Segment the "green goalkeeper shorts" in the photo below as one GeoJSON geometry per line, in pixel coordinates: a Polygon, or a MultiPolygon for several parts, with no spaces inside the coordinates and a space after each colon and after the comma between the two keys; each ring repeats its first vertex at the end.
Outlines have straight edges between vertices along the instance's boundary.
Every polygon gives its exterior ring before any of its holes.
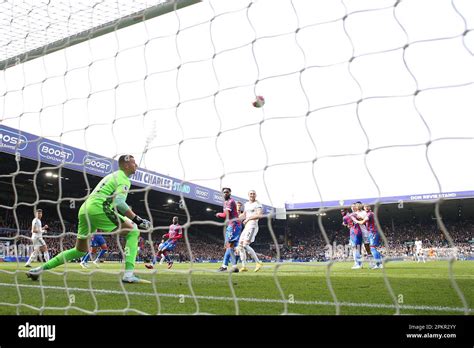
{"type": "Polygon", "coordinates": [[[78,232],[77,239],[84,239],[88,238],[90,234],[95,232],[99,229],[104,232],[111,232],[116,230],[125,222],[127,218],[117,213],[112,210],[105,209],[101,212],[91,211],[88,214],[80,212],[78,216],[79,221],[78,226],[78,232]]]}

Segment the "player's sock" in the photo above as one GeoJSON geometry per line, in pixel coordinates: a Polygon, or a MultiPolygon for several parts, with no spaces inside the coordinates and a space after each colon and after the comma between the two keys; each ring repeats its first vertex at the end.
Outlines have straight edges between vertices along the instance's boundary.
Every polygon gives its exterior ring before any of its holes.
{"type": "Polygon", "coordinates": [[[62,252],[53,258],[51,259],[42,266],[42,269],[46,270],[54,268],[59,266],[68,261],[74,260],[75,259],[80,258],[86,254],[86,252],[84,252],[80,251],[75,248],[73,248],[62,252]]]}
{"type": "Polygon", "coordinates": [[[226,268],[227,268],[228,265],[230,260],[232,251],[231,250],[230,248],[227,248],[225,253],[223,262],[222,266],[226,268]]]}
{"type": "Polygon", "coordinates": [[[375,262],[377,266],[381,263],[381,256],[377,249],[375,247],[371,247],[371,252],[374,258],[375,262]]]}
{"type": "Polygon", "coordinates": [[[355,256],[355,260],[356,264],[360,266],[362,262],[361,261],[361,253],[357,250],[356,249],[355,256]]]}
{"type": "Polygon", "coordinates": [[[36,259],[38,251],[37,253],[37,250],[34,250],[30,256],[26,264],[24,265],[30,265],[33,260],[36,259]]]}
{"type": "Polygon", "coordinates": [[[103,255],[107,252],[107,249],[101,249],[98,254],[95,260],[94,261],[94,262],[98,262],[103,255]]]}
{"type": "Polygon", "coordinates": [[[165,259],[168,263],[171,262],[171,260],[168,253],[166,252],[165,251],[164,256],[165,259]]]}
{"type": "Polygon", "coordinates": [[[36,259],[36,250],[34,250],[31,254],[26,264],[28,265],[36,259]]]}
{"type": "Polygon", "coordinates": [[[135,265],[136,256],[138,251],[138,243],[139,233],[138,229],[135,229],[131,231],[125,236],[126,242],[125,249],[128,250],[128,254],[126,251],[125,260],[125,267],[126,271],[133,272],[135,265]]]}
{"type": "Polygon", "coordinates": [[[354,265],[356,265],[358,260],[357,257],[357,250],[355,249],[353,249],[353,253],[354,265]]]}
{"type": "Polygon", "coordinates": [[[89,251],[81,260],[82,263],[87,263],[91,256],[91,254],[89,251]]]}
{"type": "Polygon", "coordinates": [[[152,264],[155,265],[157,261],[157,259],[156,255],[155,255],[152,260],[152,264]]]}
{"type": "Polygon", "coordinates": [[[236,266],[237,264],[237,262],[235,254],[233,249],[231,248],[227,249],[230,250],[230,260],[233,266],[236,266]]]}
{"type": "Polygon", "coordinates": [[[244,268],[246,267],[246,257],[245,248],[242,246],[240,246],[239,249],[240,252],[239,253],[243,269],[244,268]]]}
{"type": "Polygon", "coordinates": [[[246,251],[250,254],[252,258],[256,263],[260,262],[260,261],[257,256],[254,250],[250,245],[246,245],[245,248],[246,251]]]}
{"type": "Polygon", "coordinates": [[[44,252],[44,258],[45,262],[48,262],[50,260],[50,256],[48,251],[44,252]]]}

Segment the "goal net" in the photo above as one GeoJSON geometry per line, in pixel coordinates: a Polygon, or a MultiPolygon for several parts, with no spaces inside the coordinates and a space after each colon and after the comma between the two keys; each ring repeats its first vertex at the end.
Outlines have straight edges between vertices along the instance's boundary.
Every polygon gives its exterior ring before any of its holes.
{"type": "MultiPolygon", "coordinates": [[[[143,0],[59,1],[7,1],[0,3],[0,146],[2,198],[0,205],[0,259],[8,262],[0,263],[0,314],[292,314],[330,314],[471,313],[469,278],[464,262],[457,262],[459,249],[468,260],[472,247],[458,244],[457,224],[443,221],[443,207],[446,202],[474,197],[472,161],[465,156],[474,151],[474,4],[469,0],[357,1],[256,0],[252,1],[143,0]],[[37,208],[43,209],[43,223],[50,227],[43,235],[51,257],[76,245],[78,209],[103,177],[118,169],[119,155],[133,155],[138,166],[127,201],[137,214],[153,223],[151,229],[141,231],[135,273],[151,284],[123,284],[126,240],[118,233],[101,233],[109,251],[83,269],[78,259],[43,273],[38,283],[27,280],[25,264],[32,252],[31,223],[37,208]],[[407,284],[397,280],[406,273],[389,268],[407,254],[398,236],[412,233],[410,222],[402,231],[379,217],[384,212],[398,217],[407,205],[417,214],[429,206],[435,235],[443,240],[439,272],[449,274],[436,284],[456,300],[440,301],[441,296],[403,299],[412,284],[407,268],[407,284]],[[245,204],[254,189],[264,214],[253,247],[264,268],[253,273],[256,263],[248,254],[248,272],[217,272],[224,257],[224,239],[227,222],[215,215],[222,212],[222,188],[231,188],[231,197],[245,204]],[[385,255],[378,273],[351,270],[354,253],[348,242],[349,230],[342,226],[341,211],[357,201],[371,205],[385,255]],[[176,215],[185,234],[163,264],[154,258],[176,215]],[[375,297],[353,297],[344,285],[347,280],[361,290],[369,284],[377,289],[375,297]],[[266,100],[263,106],[253,104],[260,95],[266,100]],[[153,270],[144,267],[156,260],[153,270]]],[[[102,248],[97,245],[90,261],[95,259],[102,248]]],[[[41,257],[32,266],[41,266],[41,257]]]]}

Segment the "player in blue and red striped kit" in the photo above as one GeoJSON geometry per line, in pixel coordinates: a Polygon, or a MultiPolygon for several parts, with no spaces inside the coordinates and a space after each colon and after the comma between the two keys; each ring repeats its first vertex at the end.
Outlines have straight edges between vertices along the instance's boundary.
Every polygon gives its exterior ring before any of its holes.
{"type": "Polygon", "coordinates": [[[183,238],[182,226],[179,225],[178,217],[174,216],[172,221],[174,222],[169,226],[169,233],[162,235],[162,242],[157,254],[153,259],[152,264],[145,264],[145,267],[149,269],[153,269],[157,261],[157,258],[159,258],[163,255],[168,264],[168,268],[172,268],[173,262],[168,255],[169,252],[174,250],[176,246],[179,239],[183,238]],[[163,239],[168,238],[166,241],[163,239]]]}
{"type": "Polygon", "coordinates": [[[356,212],[356,205],[352,204],[351,206],[352,214],[345,210],[342,210],[341,212],[343,216],[343,225],[349,228],[350,233],[349,240],[353,252],[354,262],[352,269],[358,269],[362,268],[361,255],[362,235],[362,231],[359,224],[356,223],[357,219],[356,212]]]}
{"type": "Polygon", "coordinates": [[[92,252],[96,252],[99,247],[101,249],[100,250],[96,258],[93,262],[93,264],[97,267],[99,267],[100,258],[108,251],[108,247],[105,240],[103,236],[99,234],[94,234],[91,238],[91,248],[89,252],[83,257],[82,258],[80,263],[81,267],[86,268],[88,267],[87,263],[90,258],[91,258],[91,254],[92,252]]]}
{"type": "Polygon", "coordinates": [[[223,188],[222,191],[224,196],[223,213],[216,213],[216,217],[227,219],[228,223],[225,234],[225,246],[226,250],[222,266],[217,271],[226,271],[228,266],[229,260],[231,261],[233,266],[232,271],[235,272],[239,272],[237,265],[237,261],[235,253],[235,249],[238,245],[242,228],[242,224],[239,218],[239,213],[236,202],[231,196],[231,188],[223,188]]]}
{"type": "Polygon", "coordinates": [[[362,220],[356,222],[360,225],[365,224],[367,227],[369,234],[369,243],[370,249],[375,261],[375,265],[371,268],[374,269],[383,268],[383,266],[380,252],[377,249],[381,243],[380,238],[375,221],[375,215],[372,211],[370,205],[364,205],[364,209],[367,213],[366,217],[362,220]]]}

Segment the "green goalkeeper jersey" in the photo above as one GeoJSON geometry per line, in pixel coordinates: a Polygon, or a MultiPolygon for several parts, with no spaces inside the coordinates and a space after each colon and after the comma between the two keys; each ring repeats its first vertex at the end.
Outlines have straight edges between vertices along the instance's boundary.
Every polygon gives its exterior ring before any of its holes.
{"type": "Polygon", "coordinates": [[[100,214],[106,213],[106,210],[113,210],[115,206],[115,202],[119,197],[125,201],[131,185],[131,181],[121,169],[104,177],[95,188],[86,200],[79,210],[79,214],[100,214]]]}

